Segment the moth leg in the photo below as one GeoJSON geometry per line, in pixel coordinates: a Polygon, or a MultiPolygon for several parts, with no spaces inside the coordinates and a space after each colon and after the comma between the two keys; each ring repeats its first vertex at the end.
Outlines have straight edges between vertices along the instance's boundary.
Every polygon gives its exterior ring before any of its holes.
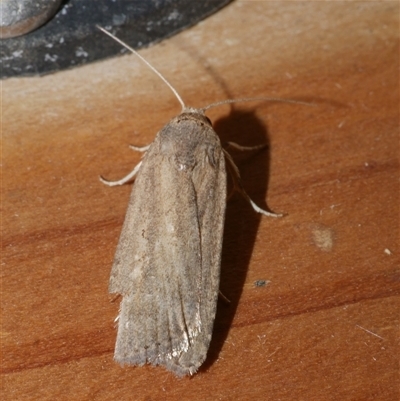
{"type": "Polygon", "coordinates": [[[100,181],[106,185],[111,186],[123,185],[124,184],[130,181],[138,172],[141,166],[142,162],[139,162],[131,172],[126,176],[119,180],[115,181],[111,181],[104,179],[101,175],[100,177],[100,181]]]}
{"type": "Polygon", "coordinates": [[[221,291],[220,289],[219,291],[219,295],[220,299],[226,303],[226,304],[230,304],[231,302],[221,291]]]}
{"type": "Polygon", "coordinates": [[[263,149],[267,147],[267,144],[263,144],[249,147],[240,145],[234,142],[227,142],[227,144],[228,146],[240,151],[252,151],[259,150],[263,149]]]}
{"type": "Polygon", "coordinates": [[[149,149],[150,145],[150,144],[145,146],[139,147],[133,145],[129,145],[130,149],[132,149],[136,151],[143,152],[145,152],[149,149]]]}
{"type": "Polygon", "coordinates": [[[228,168],[230,168],[231,173],[234,183],[234,189],[241,193],[244,198],[248,201],[254,210],[258,213],[263,214],[267,216],[274,217],[281,217],[284,215],[269,212],[257,206],[251,199],[244,189],[241,181],[240,174],[239,170],[229,153],[223,149],[225,157],[228,162],[228,168]]]}
{"type": "Polygon", "coordinates": [[[231,199],[234,194],[236,190],[234,187],[230,192],[228,196],[227,197],[227,202],[231,199]]]}
{"type": "MultiPolygon", "coordinates": [[[[249,147],[240,145],[234,142],[227,141],[226,144],[227,146],[240,151],[253,151],[260,150],[268,146],[266,145],[268,144],[263,144],[249,147]]],[[[229,201],[237,189],[235,185],[235,187],[229,194],[227,198],[227,201],[229,201]]]]}

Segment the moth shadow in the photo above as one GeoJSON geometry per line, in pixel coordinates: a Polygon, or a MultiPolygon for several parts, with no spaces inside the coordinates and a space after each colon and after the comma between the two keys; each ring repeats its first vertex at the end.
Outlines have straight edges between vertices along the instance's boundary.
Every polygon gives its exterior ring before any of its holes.
{"type": "MultiPolygon", "coordinates": [[[[202,367],[205,370],[215,362],[226,339],[236,313],[243,289],[259,225],[262,215],[255,212],[247,201],[240,194],[236,193],[229,200],[227,204],[223,242],[220,289],[223,295],[230,300],[229,305],[220,298],[218,304],[212,339],[207,359],[202,367]]],[[[245,151],[231,150],[225,146],[232,156],[240,171],[243,185],[246,191],[255,203],[265,209],[270,210],[261,200],[265,199],[268,185],[270,158],[268,131],[266,124],[256,116],[254,110],[248,111],[233,110],[229,115],[216,121],[213,125],[223,144],[229,141],[245,146],[254,146],[262,144],[267,145],[264,149],[256,151],[245,151]]],[[[228,194],[232,188],[231,181],[228,177],[228,194]]]]}

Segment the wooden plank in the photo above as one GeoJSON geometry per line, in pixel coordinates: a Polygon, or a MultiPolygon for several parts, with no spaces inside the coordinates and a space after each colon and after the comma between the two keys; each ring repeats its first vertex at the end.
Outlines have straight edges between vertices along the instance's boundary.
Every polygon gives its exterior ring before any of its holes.
{"type": "Polygon", "coordinates": [[[11,79],[3,82],[2,127],[3,144],[2,285],[2,399],[7,400],[176,400],[399,400],[399,307],[400,282],[399,261],[399,64],[398,45],[399,7],[397,2],[262,2],[238,1],[195,27],[141,53],[171,81],[189,105],[200,106],[229,97],[260,96],[284,97],[315,103],[314,107],[278,103],[225,106],[208,113],[223,141],[232,140],[247,146],[267,142],[269,150],[250,155],[233,155],[238,162],[247,191],[258,204],[288,214],[280,220],[258,217],[238,195],[229,202],[225,229],[221,289],[232,305],[219,304],[209,359],[195,377],[179,379],[159,367],[122,368],[112,361],[118,305],[107,292],[108,278],[131,187],[108,188],[97,181],[100,173],[111,179],[121,178],[139,161],[140,155],[128,149],[128,144],[144,145],[151,142],[157,132],[180,108],[164,84],[131,55],[39,78],[11,79]],[[256,280],[265,280],[265,286],[255,286],[256,280]]]}

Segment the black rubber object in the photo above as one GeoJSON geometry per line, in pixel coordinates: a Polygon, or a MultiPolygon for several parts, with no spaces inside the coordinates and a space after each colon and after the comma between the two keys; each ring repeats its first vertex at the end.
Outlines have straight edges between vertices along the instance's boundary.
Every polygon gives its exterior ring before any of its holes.
{"type": "Polygon", "coordinates": [[[44,74],[72,67],[115,55],[125,51],[120,45],[110,40],[95,25],[99,25],[109,30],[131,46],[137,49],[159,41],[173,35],[187,27],[191,26],[228,4],[232,0],[86,0],[69,0],[64,2],[54,17],[48,22],[36,30],[25,35],[0,41],[1,48],[0,52],[1,78],[44,74]]]}

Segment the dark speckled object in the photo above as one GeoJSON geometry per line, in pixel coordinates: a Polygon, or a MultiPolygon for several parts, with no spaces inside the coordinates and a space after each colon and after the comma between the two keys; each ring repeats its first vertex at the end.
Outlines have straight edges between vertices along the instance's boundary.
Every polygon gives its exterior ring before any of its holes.
{"type": "Polygon", "coordinates": [[[70,0],[64,2],[54,17],[44,25],[34,31],[22,36],[1,40],[0,58],[1,72],[1,78],[17,76],[38,75],[57,71],[61,69],[69,68],[125,52],[119,44],[106,39],[104,34],[96,28],[96,24],[105,27],[131,46],[137,49],[171,36],[187,27],[191,26],[228,4],[231,0],[109,0],[70,0]]]}

